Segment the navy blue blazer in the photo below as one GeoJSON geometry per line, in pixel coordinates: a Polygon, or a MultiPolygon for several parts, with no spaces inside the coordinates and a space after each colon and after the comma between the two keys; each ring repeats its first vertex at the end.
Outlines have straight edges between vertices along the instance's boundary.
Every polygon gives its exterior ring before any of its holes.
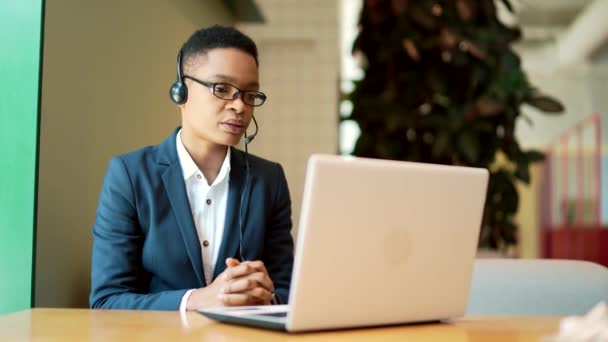
{"type": "MultiPolygon", "coordinates": [[[[160,145],[148,147],[111,159],[102,187],[93,230],[93,241],[90,307],[102,309],[130,309],[177,310],[183,296],[188,289],[201,288],[206,284],[203,268],[200,243],[193,220],[175,142],[178,128],[160,145]]],[[[263,260],[274,284],[276,298],[281,303],[287,303],[293,263],[293,240],[291,234],[291,201],[284,172],[279,164],[249,154],[251,180],[243,201],[243,256],[245,260],[263,260]]],[[[213,275],[214,279],[226,269],[224,260],[228,257],[239,258],[239,206],[246,176],[245,153],[232,147],[228,198],[224,233],[213,275]]]]}

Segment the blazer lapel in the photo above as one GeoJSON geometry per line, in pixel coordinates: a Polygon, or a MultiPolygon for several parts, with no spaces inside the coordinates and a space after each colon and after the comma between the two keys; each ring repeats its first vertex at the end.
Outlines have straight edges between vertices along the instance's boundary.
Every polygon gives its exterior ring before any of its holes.
{"type": "MultiPolygon", "coordinates": [[[[246,182],[246,171],[243,153],[235,149],[231,150],[231,168],[229,180],[229,188],[224,231],[216,264],[214,270],[213,277],[214,279],[225,270],[226,266],[225,262],[226,258],[233,257],[237,257],[239,253],[239,244],[241,237],[239,218],[243,219],[243,225],[245,225],[250,194],[253,183],[253,176],[251,179],[243,198],[242,211],[240,209],[242,192],[246,182]]],[[[245,226],[241,227],[245,230],[245,226]]],[[[244,237],[245,233],[243,230],[243,235],[244,237]]]]}
{"type": "Polygon", "coordinates": [[[199,239],[193,219],[188,199],[180,163],[178,157],[175,143],[176,135],[178,128],[160,147],[158,163],[169,165],[162,175],[162,180],[182,236],[186,249],[188,255],[197,278],[201,287],[206,285],[203,269],[203,265],[201,249],[199,239]]]}

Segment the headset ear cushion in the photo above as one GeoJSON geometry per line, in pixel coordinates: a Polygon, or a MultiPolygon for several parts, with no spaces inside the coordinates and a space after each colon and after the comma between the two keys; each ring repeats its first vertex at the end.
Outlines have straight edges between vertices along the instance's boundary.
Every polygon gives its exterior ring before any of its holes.
{"type": "Polygon", "coordinates": [[[171,99],[178,105],[183,104],[187,101],[188,94],[187,93],[187,87],[182,81],[178,80],[171,86],[169,94],[171,99]]]}

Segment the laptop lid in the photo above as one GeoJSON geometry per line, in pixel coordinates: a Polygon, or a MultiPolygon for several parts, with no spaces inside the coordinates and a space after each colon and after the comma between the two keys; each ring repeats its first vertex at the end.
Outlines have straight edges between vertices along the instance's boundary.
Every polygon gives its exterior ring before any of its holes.
{"type": "Polygon", "coordinates": [[[473,264],[479,235],[488,179],[488,170],[482,169],[327,155],[312,155],[308,163],[301,212],[290,296],[290,310],[286,324],[287,331],[317,330],[428,321],[462,316],[466,309],[473,264]]]}

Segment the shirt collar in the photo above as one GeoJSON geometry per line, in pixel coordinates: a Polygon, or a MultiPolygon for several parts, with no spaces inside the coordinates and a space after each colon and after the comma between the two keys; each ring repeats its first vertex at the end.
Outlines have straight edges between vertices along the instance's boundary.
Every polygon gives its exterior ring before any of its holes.
{"type": "MultiPolygon", "coordinates": [[[[183,144],[181,137],[181,128],[176,137],[176,143],[178,158],[181,165],[184,180],[188,179],[198,172],[202,174],[183,144]]],[[[219,173],[212,185],[214,185],[222,181],[228,177],[231,167],[230,163],[231,155],[231,149],[228,147],[227,152],[219,173]]]]}

